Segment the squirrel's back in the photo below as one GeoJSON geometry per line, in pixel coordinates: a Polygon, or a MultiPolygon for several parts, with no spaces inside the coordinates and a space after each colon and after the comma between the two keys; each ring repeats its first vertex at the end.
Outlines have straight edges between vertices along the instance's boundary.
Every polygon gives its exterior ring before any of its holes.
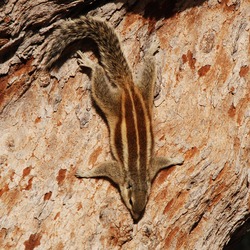
{"type": "Polygon", "coordinates": [[[72,42],[86,38],[92,39],[97,45],[99,50],[101,63],[108,77],[112,82],[117,84],[121,83],[125,81],[132,81],[132,74],[130,70],[127,62],[125,58],[121,49],[119,40],[112,27],[111,27],[105,22],[95,18],[82,16],[82,17],[73,20],[71,19],[67,20],[62,24],[53,32],[52,37],[52,42],[48,48],[45,55],[45,64],[48,69],[52,64],[58,59],[65,48],[72,42]]]}

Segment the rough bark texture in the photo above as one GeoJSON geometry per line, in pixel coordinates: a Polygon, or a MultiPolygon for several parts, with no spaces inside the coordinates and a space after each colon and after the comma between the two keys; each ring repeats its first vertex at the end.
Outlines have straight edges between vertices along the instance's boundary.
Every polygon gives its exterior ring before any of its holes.
{"type": "Polygon", "coordinates": [[[250,104],[249,57],[250,5],[249,0],[169,1],[116,1],[104,4],[100,1],[44,1],[10,0],[0,4],[0,108],[0,246],[6,249],[197,249],[222,249],[234,231],[246,221],[250,213],[249,183],[250,165],[249,159],[250,147],[250,104]],[[155,138],[155,151],[157,155],[170,155],[185,154],[184,166],[177,166],[161,172],[155,180],[144,216],[138,224],[134,224],[115,187],[105,180],[87,179],[80,180],[74,177],[75,169],[83,165],[91,166],[110,158],[108,130],[104,122],[93,107],[90,95],[90,78],[77,65],[74,47],[70,56],[64,58],[58,70],[47,74],[37,70],[42,46],[53,30],[55,22],[62,22],[64,18],[75,17],[88,12],[107,20],[114,26],[121,39],[123,49],[135,73],[139,76],[141,61],[147,48],[153,43],[159,43],[159,51],[156,56],[158,74],[153,123],[155,138]]]}

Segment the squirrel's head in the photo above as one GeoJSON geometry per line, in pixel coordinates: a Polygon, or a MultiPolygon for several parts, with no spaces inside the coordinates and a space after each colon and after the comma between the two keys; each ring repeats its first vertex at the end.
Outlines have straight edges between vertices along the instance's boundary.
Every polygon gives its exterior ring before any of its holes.
{"type": "Polygon", "coordinates": [[[125,182],[123,186],[120,186],[121,195],[126,206],[130,212],[134,220],[137,221],[141,218],[144,212],[147,202],[151,187],[151,183],[146,181],[142,183],[135,183],[135,181],[130,180],[126,182],[125,182]]]}

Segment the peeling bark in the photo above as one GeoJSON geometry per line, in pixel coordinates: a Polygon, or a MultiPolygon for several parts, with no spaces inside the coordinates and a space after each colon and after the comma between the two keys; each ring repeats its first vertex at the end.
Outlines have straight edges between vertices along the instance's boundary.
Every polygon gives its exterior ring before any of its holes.
{"type": "Polygon", "coordinates": [[[194,249],[222,249],[234,231],[246,222],[249,217],[250,200],[249,196],[250,110],[249,52],[250,8],[249,1],[238,0],[224,1],[117,1],[106,3],[102,1],[10,1],[0,4],[0,174],[0,245],[6,249],[194,249]],[[185,162],[183,166],[177,166],[161,172],[154,181],[149,201],[143,218],[136,225],[121,200],[117,189],[104,179],[79,180],[74,177],[75,169],[83,165],[93,166],[110,158],[108,130],[104,122],[94,107],[90,97],[90,77],[77,66],[75,50],[93,44],[82,43],[71,47],[62,59],[59,68],[48,73],[38,70],[44,46],[55,26],[66,18],[74,18],[87,12],[109,21],[121,38],[122,47],[135,74],[135,78],[140,77],[140,65],[146,51],[152,43],[159,43],[159,51],[156,55],[158,73],[153,122],[156,155],[170,156],[184,154],[185,162]]]}

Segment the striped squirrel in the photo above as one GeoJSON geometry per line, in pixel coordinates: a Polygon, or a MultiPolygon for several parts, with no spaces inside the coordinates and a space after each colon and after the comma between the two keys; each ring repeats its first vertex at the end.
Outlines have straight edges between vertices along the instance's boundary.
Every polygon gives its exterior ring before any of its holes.
{"type": "Polygon", "coordinates": [[[152,118],[153,96],[156,75],[153,54],[146,56],[141,78],[139,82],[134,83],[131,71],[121,49],[119,40],[113,29],[105,22],[95,18],[83,16],[74,20],[68,19],[58,28],[54,32],[52,36],[52,44],[46,52],[44,62],[48,69],[60,56],[62,52],[70,43],[80,39],[89,38],[93,40],[97,45],[100,55],[100,65],[86,59],[82,52],[77,52],[81,58],[79,60],[80,66],[86,66],[92,68],[92,92],[93,98],[106,117],[110,131],[110,144],[114,160],[102,163],[94,167],[90,171],[87,167],[77,170],[76,176],[81,178],[102,177],[106,177],[110,179],[118,185],[123,201],[133,217],[134,221],[138,221],[143,215],[150,191],[152,182],[155,177],[160,170],[173,165],[181,165],[184,161],[182,157],[176,158],[153,157],[154,139],[152,129],[152,118]]]}

